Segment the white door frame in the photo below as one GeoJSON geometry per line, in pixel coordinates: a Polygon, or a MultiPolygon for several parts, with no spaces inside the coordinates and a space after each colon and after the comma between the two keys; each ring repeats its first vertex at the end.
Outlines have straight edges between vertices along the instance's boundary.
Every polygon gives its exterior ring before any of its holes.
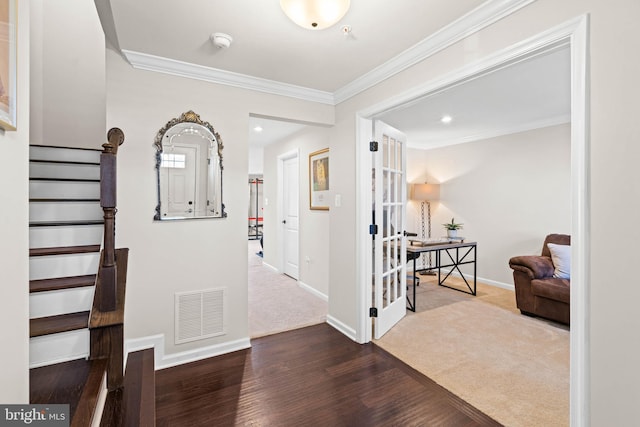
{"type": "Polygon", "coordinates": [[[570,46],[571,68],[571,205],[572,262],[571,273],[573,283],[571,295],[570,374],[570,426],[588,426],[590,383],[589,298],[590,280],[588,267],[590,250],[589,226],[590,222],[589,153],[589,133],[590,125],[588,109],[589,94],[588,57],[588,41],[589,15],[582,15],[549,30],[497,52],[482,59],[356,113],[356,173],[357,179],[356,194],[357,204],[356,233],[358,300],[358,322],[356,332],[356,340],[362,344],[371,340],[371,323],[368,314],[371,303],[371,251],[368,227],[371,221],[370,160],[367,143],[372,140],[371,121],[375,116],[421,98],[560,46],[570,46]]]}
{"type": "MultiPolygon", "coordinates": [[[[277,157],[278,162],[277,169],[278,200],[277,211],[277,231],[278,253],[278,260],[277,267],[280,273],[284,273],[285,262],[284,251],[285,240],[284,231],[281,222],[285,212],[284,201],[284,182],[283,178],[284,172],[284,165],[285,161],[295,158],[298,158],[298,177],[299,175],[299,150],[297,149],[282,154],[277,157]]],[[[300,233],[298,231],[298,249],[300,246],[299,237],[300,233]]],[[[300,180],[298,178],[298,195],[299,193],[300,180]]],[[[300,231],[300,223],[298,229],[300,231]]],[[[298,266],[300,264],[298,258],[298,266]]]]}

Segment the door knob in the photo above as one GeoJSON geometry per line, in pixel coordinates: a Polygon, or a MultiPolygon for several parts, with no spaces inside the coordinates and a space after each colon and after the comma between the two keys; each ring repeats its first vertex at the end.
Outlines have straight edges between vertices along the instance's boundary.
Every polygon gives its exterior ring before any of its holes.
{"type": "Polygon", "coordinates": [[[282,223],[285,224],[286,224],[286,220],[282,220],[282,223]]]}

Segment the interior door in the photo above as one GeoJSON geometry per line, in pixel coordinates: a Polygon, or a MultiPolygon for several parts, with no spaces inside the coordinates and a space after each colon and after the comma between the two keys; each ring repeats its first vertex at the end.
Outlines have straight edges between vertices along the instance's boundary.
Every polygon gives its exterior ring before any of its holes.
{"type": "Polygon", "coordinates": [[[299,199],[298,156],[283,160],[283,224],[284,232],[283,247],[284,273],[298,281],[299,276],[299,235],[298,231],[299,225],[299,199]]]}
{"type": "Polygon", "coordinates": [[[377,317],[374,317],[374,338],[380,338],[406,315],[406,281],[407,277],[406,254],[406,238],[404,234],[406,226],[406,136],[399,131],[380,121],[373,121],[373,133],[377,142],[377,150],[372,151],[373,218],[375,227],[372,235],[374,252],[373,277],[374,306],[377,311],[377,317]]]}

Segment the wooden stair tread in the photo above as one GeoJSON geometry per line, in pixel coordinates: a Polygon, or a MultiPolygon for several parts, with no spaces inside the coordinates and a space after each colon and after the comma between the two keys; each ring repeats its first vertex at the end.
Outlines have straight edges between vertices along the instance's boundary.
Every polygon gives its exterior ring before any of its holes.
{"type": "Polygon", "coordinates": [[[30,198],[28,202],[40,202],[57,203],[61,203],[84,202],[92,202],[99,203],[101,199],[93,198],[77,198],[79,199],[71,198],[30,198]]]}
{"type": "Polygon", "coordinates": [[[98,398],[106,368],[106,361],[102,359],[89,361],[81,359],[37,368],[30,369],[30,404],[70,404],[71,426],[86,426],[91,425],[91,420],[98,398]]]}
{"type": "Polygon", "coordinates": [[[31,227],[39,227],[60,226],[65,226],[88,225],[97,225],[104,224],[104,220],[77,220],[73,221],[40,221],[30,222],[29,225],[31,227]]]}
{"type": "Polygon", "coordinates": [[[70,331],[88,328],[88,324],[90,312],[88,311],[84,311],[82,312],[70,313],[59,315],[30,319],[30,337],[34,337],[57,333],[70,331]]]}
{"type": "Polygon", "coordinates": [[[80,287],[93,286],[95,283],[96,275],[85,275],[81,276],[74,276],[54,278],[47,279],[31,280],[30,283],[30,293],[76,288],[80,287]]]}
{"type": "Polygon", "coordinates": [[[31,164],[32,163],[46,163],[53,164],[76,165],[92,165],[99,166],[100,164],[99,162],[95,162],[75,161],[51,160],[45,159],[30,159],[31,164]]]}
{"type": "Polygon", "coordinates": [[[81,246],[53,247],[41,248],[31,248],[29,251],[29,256],[37,256],[60,255],[89,253],[100,252],[101,245],[83,245],[81,246]]]}
{"type": "Polygon", "coordinates": [[[96,179],[74,178],[50,178],[34,177],[30,177],[29,180],[32,181],[36,181],[59,182],[78,182],[99,183],[101,179],[96,179]]]}

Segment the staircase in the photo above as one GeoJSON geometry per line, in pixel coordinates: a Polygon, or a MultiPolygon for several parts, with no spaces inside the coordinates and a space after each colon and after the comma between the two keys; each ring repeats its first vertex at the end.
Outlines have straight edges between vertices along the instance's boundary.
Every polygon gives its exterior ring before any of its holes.
{"type": "Polygon", "coordinates": [[[89,357],[89,338],[88,321],[93,298],[103,232],[103,214],[100,204],[100,150],[76,149],[39,146],[30,146],[30,215],[29,219],[30,273],[30,368],[89,357]]]}
{"type": "Polygon", "coordinates": [[[70,404],[71,426],[155,425],[155,387],[153,349],[130,354],[126,376],[123,375],[124,308],[128,249],[114,249],[115,210],[116,153],[124,138],[120,129],[111,129],[104,151],[100,150],[38,146],[30,146],[30,213],[29,217],[30,265],[30,402],[36,404],[70,404]]]}

